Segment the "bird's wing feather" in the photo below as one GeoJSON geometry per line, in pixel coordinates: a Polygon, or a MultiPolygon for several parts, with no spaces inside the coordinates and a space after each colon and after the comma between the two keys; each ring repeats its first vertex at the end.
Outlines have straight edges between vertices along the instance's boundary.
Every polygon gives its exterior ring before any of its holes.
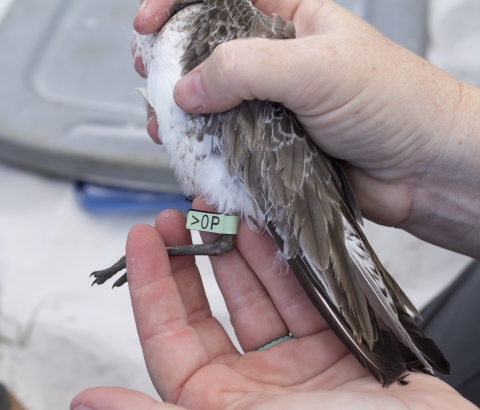
{"type": "Polygon", "coordinates": [[[334,172],[338,177],[339,181],[338,182],[342,189],[343,193],[343,197],[347,206],[357,222],[363,227],[363,218],[351,186],[340,163],[340,161],[332,158],[332,164],[334,168],[334,172]]]}

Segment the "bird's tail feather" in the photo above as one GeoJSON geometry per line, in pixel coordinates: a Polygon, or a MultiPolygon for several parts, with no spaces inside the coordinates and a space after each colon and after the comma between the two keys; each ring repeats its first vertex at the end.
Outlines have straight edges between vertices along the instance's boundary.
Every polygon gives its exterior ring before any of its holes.
{"type": "MultiPolygon", "coordinates": [[[[363,367],[379,381],[383,386],[387,386],[396,381],[403,384],[406,370],[401,353],[387,331],[379,330],[378,340],[374,343],[372,351],[365,343],[359,343],[348,325],[321,285],[319,285],[312,275],[308,266],[299,255],[287,261],[289,264],[297,279],[314,305],[323,317],[331,329],[341,341],[357,359],[363,367]]],[[[283,240],[277,235],[273,226],[268,226],[269,231],[281,250],[283,247],[283,240]]]]}
{"type": "MultiPolygon", "coordinates": [[[[399,319],[401,323],[410,336],[412,341],[423,356],[433,369],[442,374],[447,375],[450,373],[450,367],[449,363],[445,358],[443,354],[433,340],[426,337],[409,314],[406,311],[397,300],[396,307],[399,319]]],[[[413,353],[401,343],[398,343],[398,347],[401,351],[407,365],[412,366],[409,370],[425,372],[423,367],[413,353]]]]}
{"type": "MultiPolygon", "coordinates": [[[[294,274],[307,295],[331,329],[365,369],[385,387],[395,382],[406,385],[405,376],[406,371],[417,371],[431,374],[409,348],[405,346],[387,326],[379,319],[379,324],[373,311],[369,306],[373,325],[375,326],[378,336],[371,350],[365,342],[359,343],[340,311],[331,300],[323,287],[315,277],[308,264],[301,256],[297,255],[287,261],[294,274]]],[[[425,337],[414,321],[397,300],[397,310],[400,322],[408,333],[415,345],[429,364],[436,370],[443,374],[449,374],[449,365],[441,352],[432,340],[425,337]]],[[[283,250],[283,241],[270,223],[266,225],[268,229],[280,250],[283,250]]]]}

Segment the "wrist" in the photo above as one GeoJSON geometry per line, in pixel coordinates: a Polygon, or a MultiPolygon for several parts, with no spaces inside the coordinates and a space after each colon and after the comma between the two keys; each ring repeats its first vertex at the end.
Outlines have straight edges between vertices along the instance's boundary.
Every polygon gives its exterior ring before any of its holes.
{"type": "Polygon", "coordinates": [[[480,90],[465,83],[457,82],[457,92],[452,95],[453,107],[449,116],[442,118],[438,116],[438,123],[443,122],[443,131],[436,135],[431,135],[429,139],[442,147],[438,154],[431,162],[419,180],[414,194],[408,217],[398,226],[420,238],[439,246],[480,259],[480,90]]]}

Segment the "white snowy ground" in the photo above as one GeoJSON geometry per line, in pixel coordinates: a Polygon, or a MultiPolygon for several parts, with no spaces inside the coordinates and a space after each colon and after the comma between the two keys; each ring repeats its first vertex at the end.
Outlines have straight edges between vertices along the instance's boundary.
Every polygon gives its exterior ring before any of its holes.
{"type": "MultiPolygon", "coordinates": [[[[91,288],[88,273],[97,268],[106,266],[123,254],[126,236],[132,226],[141,222],[153,223],[155,214],[90,214],[76,204],[72,184],[0,165],[0,250],[1,314],[0,335],[14,340],[0,343],[0,379],[9,386],[30,410],[65,410],[74,394],[88,386],[113,385],[137,389],[157,397],[148,377],[136,335],[127,289],[122,288],[112,291],[107,287],[91,288]]],[[[468,263],[469,259],[425,243],[404,232],[367,223],[366,232],[381,259],[417,306],[422,307],[453,280],[468,263]]],[[[451,15],[461,22],[459,15],[470,18],[476,12],[476,21],[480,22],[480,8],[477,0],[434,0],[432,22],[438,32],[443,27],[452,29],[451,15]]],[[[459,53],[468,46],[480,51],[479,24],[467,26],[463,25],[458,48],[450,43],[437,42],[429,54],[438,64],[446,60],[444,52],[459,53]]],[[[201,270],[214,313],[233,334],[221,295],[216,287],[207,260],[201,259],[201,270]]],[[[446,66],[451,71],[471,74],[480,64],[470,56],[461,68],[446,66]]],[[[0,0],[1,7],[11,0],[0,0]]]]}

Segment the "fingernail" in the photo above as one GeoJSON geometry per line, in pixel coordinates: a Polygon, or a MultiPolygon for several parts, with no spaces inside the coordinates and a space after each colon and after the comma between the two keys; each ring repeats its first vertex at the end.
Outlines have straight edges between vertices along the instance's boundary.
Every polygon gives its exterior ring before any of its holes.
{"type": "Polygon", "coordinates": [[[153,107],[149,106],[147,110],[147,124],[154,118],[155,114],[155,109],[154,111],[153,107]]]}
{"type": "Polygon", "coordinates": [[[202,84],[200,73],[199,71],[190,74],[182,78],[177,84],[174,91],[174,97],[178,105],[182,108],[188,111],[194,111],[205,105],[208,100],[208,98],[202,84]]]}
{"type": "Polygon", "coordinates": [[[156,117],[155,112],[151,107],[149,107],[147,115],[147,127],[146,125],[148,135],[149,135],[156,144],[162,144],[162,142],[158,134],[159,129],[156,117]]]}
{"type": "Polygon", "coordinates": [[[142,56],[137,56],[139,57],[134,57],[134,68],[139,75],[144,78],[147,78],[147,74],[145,66],[141,57],[142,56]]]}
{"type": "Polygon", "coordinates": [[[135,18],[141,14],[143,14],[147,9],[148,0],[142,0],[139,7],[135,18]]]}

